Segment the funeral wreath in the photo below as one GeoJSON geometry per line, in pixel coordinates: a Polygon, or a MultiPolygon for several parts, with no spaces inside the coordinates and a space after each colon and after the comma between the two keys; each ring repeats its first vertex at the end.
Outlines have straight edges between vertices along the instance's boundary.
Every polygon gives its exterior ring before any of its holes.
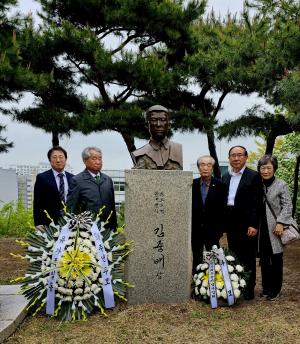
{"type": "Polygon", "coordinates": [[[37,230],[24,241],[18,242],[26,247],[26,255],[21,258],[29,260],[29,267],[25,277],[20,277],[14,281],[22,281],[21,293],[29,300],[28,309],[34,309],[34,314],[46,308],[46,313],[63,320],[73,320],[86,319],[87,315],[98,309],[105,315],[104,308],[113,308],[117,299],[126,300],[125,296],[126,288],[132,286],[123,280],[123,266],[125,257],[131,252],[130,243],[125,241],[123,232],[124,228],[118,228],[115,232],[105,227],[105,223],[101,223],[99,219],[89,212],[85,212],[78,215],[65,213],[57,226],[53,221],[50,225],[37,230]]]}
{"type": "Polygon", "coordinates": [[[210,301],[212,309],[218,307],[218,299],[227,301],[229,306],[233,305],[241,296],[245,288],[248,274],[233,255],[228,252],[225,253],[223,249],[214,246],[211,251],[204,252],[204,261],[196,267],[197,272],[193,278],[193,290],[196,297],[205,301],[210,301]]]}

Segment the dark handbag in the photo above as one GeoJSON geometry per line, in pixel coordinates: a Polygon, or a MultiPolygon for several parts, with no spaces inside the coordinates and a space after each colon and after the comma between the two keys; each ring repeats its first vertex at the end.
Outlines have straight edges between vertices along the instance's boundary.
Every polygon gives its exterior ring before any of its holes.
{"type": "MultiPolygon", "coordinates": [[[[298,226],[296,220],[292,218],[292,223],[284,227],[284,230],[280,238],[283,245],[287,245],[295,241],[300,239],[299,227],[298,226]]],[[[265,199],[265,200],[275,220],[277,220],[276,214],[275,213],[268,200],[266,193],[264,191],[265,199]]]]}

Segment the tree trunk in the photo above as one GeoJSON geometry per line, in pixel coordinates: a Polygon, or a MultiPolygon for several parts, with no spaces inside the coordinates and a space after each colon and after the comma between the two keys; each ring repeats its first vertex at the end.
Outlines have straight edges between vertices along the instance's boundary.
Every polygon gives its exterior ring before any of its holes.
{"type": "Polygon", "coordinates": [[[132,157],[131,153],[136,150],[135,142],[134,137],[129,134],[125,132],[120,132],[125,143],[127,147],[129,153],[133,162],[134,162],[132,157]]]}
{"type": "Polygon", "coordinates": [[[293,205],[293,209],[292,214],[294,216],[296,211],[297,197],[298,193],[299,179],[300,159],[300,155],[299,155],[296,160],[295,170],[294,175],[294,184],[293,197],[292,201],[293,205]]]}
{"type": "Polygon", "coordinates": [[[59,146],[59,133],[55,131],[52,131],[52,146],[59,146]]]}
{"type": "Polygon", "coordinates": [[[271,133],[270,133],[268,137],[267,138],[266,143],[266,147],[265,154],[269,154],[272,155],[275,144],[276,136],[271,133]]]}
{"type": "Polygon", "coordinates": [[[211,128],[207,130],[207,132],[208,148],[211,156],[213,157],[215,161],[214,170],[214,177],[219,178],[221,178],[221,173],[217,155],[215,141],[214,132],[212,128],[211,128]]]}

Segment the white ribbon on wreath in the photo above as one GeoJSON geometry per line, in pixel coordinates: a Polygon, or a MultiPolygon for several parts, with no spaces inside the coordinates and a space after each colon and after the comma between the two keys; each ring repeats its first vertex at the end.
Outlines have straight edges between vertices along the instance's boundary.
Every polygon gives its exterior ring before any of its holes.
{"type": "Polygon", "coordinates": [[[221,248],[218,249],[217,246],[213,246],[211,251],[204,252],[204,261],[209,265],[208,269],[209,273],[208,278],[210,294],[210,302],[213,309],[218,307],[217,295],[217,291],[215,277],[215,263],[219,263],[221,267],[222,274],[227,295],[227,302],[229,306],[233,305],[235,301],[233,290],[229,273],[226,260],[223,249],[221,248]]]}

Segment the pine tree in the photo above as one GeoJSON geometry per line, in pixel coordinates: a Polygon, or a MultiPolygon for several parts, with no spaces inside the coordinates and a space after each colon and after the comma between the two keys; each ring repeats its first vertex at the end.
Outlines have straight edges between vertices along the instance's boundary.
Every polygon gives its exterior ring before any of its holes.
{"type": "Polygon", "coordinates": [[[129,151],[135,150],[134,137],[145,137],[144,121],[138,99],[143,97],[161,93],[168,89],[178,87],[184,77],[173,71],[191,48],[190,24],[204,11],[205,0],[200,4],[196,1],[192,1],[187,4],[183,1],[154,0],[148,1],[120,0],[108,1],[66,1],[40,0],[43,11],[42,17],[43,23],[38,33],[31,27],[24,32],[22,38],[22,56],[35,73],[51,73],[52,79],[50,83],[31,89],[37,98],[37,105],[16,114],[16,118],[51,131],[50,125],[59,121],[58,133],[69,133],[70,129],[88,133],[92,131],[113,130],[121,134],[129,151]],[[81,95],[84,85],[93,89],[94,96],[81,95]]]}

